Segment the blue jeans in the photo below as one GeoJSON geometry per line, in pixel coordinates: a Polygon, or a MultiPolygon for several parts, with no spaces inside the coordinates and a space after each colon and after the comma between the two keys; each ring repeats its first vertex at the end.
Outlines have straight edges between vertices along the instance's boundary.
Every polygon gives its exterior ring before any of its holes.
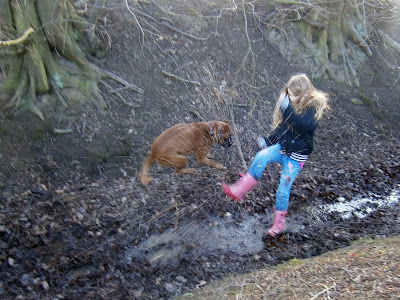
{"type": "Polygon", "coordinates": [[[282,148],[280,144],[276,144],[258,152],[252,162],[249,168],[249,172],[255,179],[260,180],[262,177],[263,172],[268,164],[273,163],[280,163],[282,167],[279,187],[276,194],[276,202],[275,206],[276,210],[287,210],[289,205],[289,199],[290,195],[291,187],[295,179],[301,170],[304,163],[300,163],[281,153],[282,148]]]}

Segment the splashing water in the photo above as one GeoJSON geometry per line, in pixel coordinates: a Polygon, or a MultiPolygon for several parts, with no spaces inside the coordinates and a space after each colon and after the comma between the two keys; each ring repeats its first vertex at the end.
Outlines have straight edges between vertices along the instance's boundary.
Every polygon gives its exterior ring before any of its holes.
{"type": "MultiPolygon", "coordinates": [[[[249,255],[255,255],[263,250],[265,246],[261,238],[263,233],[272,222],[273,214],[251,215],[243,214],[240,222],[235,221],[228,212],[223,218],[211,216],[201,221],[197,220],[187,223],[182,223],[176,228],[171,228],[160,234],[152,234],[148,239],[137,245],[129,248],[125,253],[125,258],[129,261],[135,260],[146,261],[154,267],[177,266],[182,259],[193,261],[200,257],[209,255],[228,254],[244,256],[249,255]]],[[[364,218],[375,211],[395,205],[400,202],[400,185],[387,196],[381,196],[371,193],[368,198],[358,197],[348,201],[344,198],[339,198],[337,203],[303,208],[307,216],[311,212],[317,219],[327,215],[338,213],[344,220],[353,217],[364,218]]],[[[302,231],[304,218],[300,214],[297,219],[293,216],[287,219],[286,229],[293,233],[302,231]]]]}

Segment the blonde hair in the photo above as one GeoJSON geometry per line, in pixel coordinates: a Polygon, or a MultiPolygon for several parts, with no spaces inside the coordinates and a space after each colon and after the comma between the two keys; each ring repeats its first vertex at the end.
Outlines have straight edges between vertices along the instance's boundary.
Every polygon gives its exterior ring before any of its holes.
{"type": "MultiPolygon", "coordinates": [[[[316,110],[315,119],[317,120],[321,119],[324,112],[330,108],[328,104],[329,99],[328,94],[315,88],[312,83],[309,79],[305,74],[299,74],[291,77],[282,90],[281,93],[287,93],[289,88],[296,96],[305,97],[301,102],[292,103],[294,109],[297,114],[301,114],[306,110],[310,108],[315,108],[316,110]],[[307,97],[305,95],[309,92],[307,97]]],[[[274,111],[273,117],[272,128],[275,129],[282,123],[283,117],[282,113],[280,109],[280,102],[278,97],[274,111]]]]}

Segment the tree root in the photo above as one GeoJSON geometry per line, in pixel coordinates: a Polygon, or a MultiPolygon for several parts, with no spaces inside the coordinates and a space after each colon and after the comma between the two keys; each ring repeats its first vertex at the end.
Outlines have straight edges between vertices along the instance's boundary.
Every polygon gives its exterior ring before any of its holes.
{"type": "MultiPolygon", "coordinates": [[[[100,92],[99,83],[103,85],[109,93],[114,94],[125,104],[136,109],[140,105],[135,105],[124,98],[121,94],[122,91],[131,90],[142,95],[144,94],[144,90],[132,84],[110,72],[97,67],[88,63],[87,69],[92,70],[91,72],[82,72],[75,74],[65,73],[64,76],[74,78],[74,82],[78,81],[82,83],[76,85],[72,82],[67,82],[60,78],[57,80],[50,80],[51,89],[65,108],[69,105],[62,95],[60,86],[63,87],[69,86],[76,87],[85,95],[93,95],[96,99],[95,103],[99,109],[106,109],[107,105],[103,97],[100,92]],[[110,79],[123,86],[119,88],[114,88],[104,80],[106,79],[110,79]]],[[[43,120],[45,119],[42,113],[35,103],[38,102],[36,94],[37,93],[32,78],[25,76],[21,81],[12,98],[3,108],[10,117],[25,109],[30,111],[43,120]]],[[[134,99],[140,103],[141,103],[142,99],[134,99]]],[[[57,76],[53,74],[50,76],[54,78],[57,76]]]]}
{"type": "Polygon", "coordinates": [[[329,65],[328,52],[328,48],[326,47],[327,43],[327,29],[321,29],[318,38],[319,38],[318,42],[318,46],[315,46],[310,39],[305,36],[307,35],[299,35],[299,40],[306,49],[307,56],[311,57],[313,61],[312,74],[312,78],[323,78],[324,74],[328,74],[329,78],[333,79],[334,75],[329,65]]]}
{"type": "MultiPolygon", "coordinates": [[[[84,52],[74,38],[81,33],[88,33],[88,40],[90,44],[87,48],[94,50],[98,41],[94,36],[94,24],[89,24],[77,15],[77,11],[68,0],[59,1],[37,0],[34,5],[21,3],[10,7],[7,22],[16,24],[16,32],[21,37],[0,42],[0,54],[5,55],[16,52],[2,50],[13,50],[21,48],[23,52],[17,56],[12,56],[6,61],[7,75],[6,81],[0,86],[2,90],[15,92],[13,96],[4,108],[8,115],[12,116],[23,110],[29,110],[44,121],[44,117],[38,106],[38,94],[54,93],[64,107],[68,106],[67,102],[62,96],[61,89],[67,87],[79,89],[85,96],[93,95],[99,108],[104,110],[107,106],[100,92],[99,84],[103,85],[109,93],[117,95],[124,103],[132,107],[136,107],[122,96],[121,91],[131,90],[141,95],[145,92],[142,89],[111,73],[96,66],[88,61],[84,52]],[[112,80],[123,87],[114,88],[104,80],[112,80]],[[66,20],[67,16],[72,22],[66,20]],[[60,55],[62,59],[56,60],[60,55]]],[[[104,4],[105,0],[99,0],[104,4]]],[[[83,3],[77,2],[77,6],[83,3]]],[[[134,100],[141,102],[141,99],[134,100]]]]}
{"type": "MultiPolygon", "coordinates": [[[[279,48],[281,53],[291,59],[304,61],[304,51],[310,67],[313,78],[328,78],[346,82],[359,86],[357,71],[362,62],[373,54],[369,43],[366,12],[360,13],[361,8],[366,9],[356,0],[340,0],[333,2],[314,1],[312,6],[306,2],[286,0],[275,0],[276,11],[274,15],[269,15],[264,19],[271,32],[268,39],[274,42],[279,48]],[[301,42],[301,48],[296,45],[295,40],[301,42]],[[281,33],[277,33],[276,29],[279,29],[281,33]]],[[[257,20],[263,20],[259,16],[257,20]]]]}
{"type": "Polygon", "coordinates": [[[352,38],[355,43],[364,51],[367,56],[371,56],[372,52],[369,46],[364,38],[359,34],[354,25],[353,21],[348,20],[342,23],[344,23],[344,31],[346,32],[347,36],[352,38]]]}
{"type": "Polygon", "coordinates": [[[400,43],[399,43],[392,39],[389,35],[385,34],[382,30],[378,30],[378,33],[381,38],[384,42],[385,44],[391,47],[399,54],[400,54],[400,43]]]}
{"type": "MultiPolygon", "coordinates": [[[[103,77],[111,79],[118,83],[122,85],[122,87],[118,88],[113,88],[104,81],[103,80],[99,81],[107,88],[110,93],[117,95],[122,102],[131,107],[140,107],[137,105],[135,105],[129,102],[122,96],[120,92],[128,90],[131,90],[142,95],[144,94],[144,89],[140,88],[134,84],[130,83],[118,76],[108,71],[99,69],[99,71],[102,76],[103,77]]],[[[134,99],[137,101],[141,103],[143,101],[140,99],[134,99]]]]}

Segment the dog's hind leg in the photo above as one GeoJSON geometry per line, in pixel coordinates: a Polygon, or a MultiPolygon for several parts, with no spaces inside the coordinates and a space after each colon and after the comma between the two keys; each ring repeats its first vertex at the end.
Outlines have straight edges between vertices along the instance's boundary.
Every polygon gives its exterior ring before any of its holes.
{"type": "Polygon", "coordinates": [[[186,168],[185,167],[187,164],[188,160],[186,156],[177,154],[178,155],[170,156],[165,156],[161,158],[158,158],[158,162],[162,165],[176,168],[175,173],[184,174],[191,174],[196,173],[196,169],[186,168]]]}

